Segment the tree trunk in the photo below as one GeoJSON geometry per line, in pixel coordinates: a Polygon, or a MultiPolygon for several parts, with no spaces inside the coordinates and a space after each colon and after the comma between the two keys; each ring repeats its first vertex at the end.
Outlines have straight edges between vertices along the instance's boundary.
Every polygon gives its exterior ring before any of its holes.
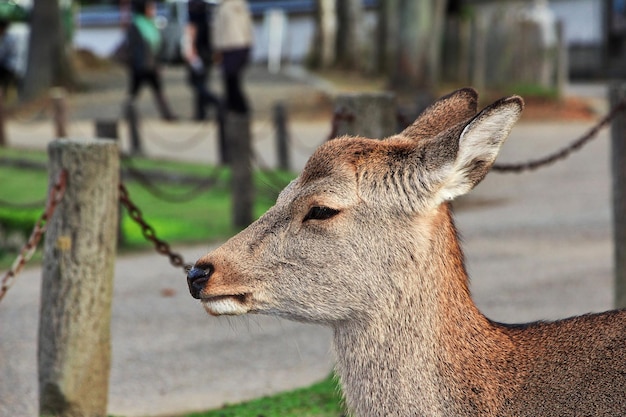
{"type": "Polygon", "coordinates": [[[75,76],[70,58],[70,48],[65,38],[65,34],[61,22],[61,13],[58,0],[34,0],[30,25],[31,30],[28,53],[28,63],[23,85],[22,99],[27,101],[36,98],[47,91],[51,87],[57,85],[68,87],[73,85],[75,76]]]}
{"type": "Polygon", "coordinates": [[[391,74],[395,72],[396,64],[396,56],[398,47],[397,42],[399,35],[399,27],[398,23],[399,15],[398,9],[399,5],[399,0],[387,0],[379,3],[378,18],[378,63],[377,67],[379,74],[391,74]]]}
{"type": "Polygon", "coordinates": [[[337,31],[337,13],[336,6],[337,0],[317,0],[317,5],[315,19],[316,19],[315,40],[313,43],[311,53],[311,67],[324,69],[332,67],[335,63],[336,55],[337,31]]]}
{"type": "Polygon", "coordinates": [[[399,4],[396,10],[398,14],[396,19],[398,31],[396,43],[398,47],[395,56],[395,65],[390,74],[390,84],[394,89],[401,90],[427,91],[432,92],[436,87],[439,80],[439,74],[441,50],[441,41],[447,0],[398,0],[399,4]]]}
{"type": "Polygon", "coordinates": [[[340,68],[350,70],[356,70],[360,69],[362,65],[361,58],[362,54],[363,30],[363,9],[361,0],[344,0],[337,3],[337,14],[338,26],[337,37],[337,64],[340,68]]]}

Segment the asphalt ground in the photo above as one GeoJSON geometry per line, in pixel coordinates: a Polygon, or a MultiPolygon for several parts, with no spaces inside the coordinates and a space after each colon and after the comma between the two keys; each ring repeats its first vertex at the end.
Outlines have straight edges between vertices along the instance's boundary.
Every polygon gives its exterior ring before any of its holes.
{"type": "MultiPolygon", "coordinates": [[[[116,262],[112,328],[112,363],[108,413],[130,417],[168,415],[214,407],[310,384],[326,376],[332,368],[329,329],[265,317],[210,318],[188,294],[184,277],[161,256],[151,252],[119,257],[116,262]]],[[[604,130],[588,145],[565,160],[533,172],[518,174],[490,173],[478,187],[456,204],[457,225],[463,240],[473,296],[483,312],[493,320],[511,322],[552,319],[612,308],[612,253],[611,186],[608,130],[604,130]]],[[[41,271],[36,265],[25,270],[0,305],[0,416],[32,416],[37,414],[37,374],[36,353],[41,271]]],[[[250,73],[246,84],[255,108],[254,147],[269,166],[275,163],[270,116],[272,102],[284,100],[298,108],[288,126],[293,140],[292,158],[295,171],[300,169],[314,148],[326,138],[330,130],[328,86],[316,79],[283,74],[271,75],[258,68],[250,73]]],[[[150,156],[212,162],[216,157],[215,131],[211,123],[197,124],[184,120],[173,125],[156,121],[147,92],[141,102],[146,153],[150,156]]],[[[519,162],[539,157],[560,149],[584,134],[595,123],[591,121],[524,121],[515,126],[497,162],[519,162]]],[[[70,134],[81,136],[93,135],[93,117],[114,117],[124,96],[122,88],[108,87],[70,97],[70,134]]],[[[8,123],[10,146],[44,148],[54,132],[46,114],[8,123]]],[[[191,116],[190,99],[180,69],[168,72],[168,95],[181,115],[191,116]]],[[[603,87],[588,90],[571,88],[572,93],[592,96],[597,107],[606,109],[603,87]]],[[[211,249],[207,246],[176,248],[190,262],[211,249]]],[[[128,146],[122,130],[121,148],[128,146]]]]}

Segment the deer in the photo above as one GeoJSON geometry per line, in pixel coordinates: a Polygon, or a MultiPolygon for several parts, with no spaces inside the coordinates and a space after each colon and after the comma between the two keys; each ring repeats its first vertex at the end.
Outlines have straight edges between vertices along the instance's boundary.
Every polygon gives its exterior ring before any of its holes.
{"type": "Polygon", "coordinates": [[[499,323],[484,316],[472,300],[464,258],[453,216],[451,201],[473,189],[491,170],[500,148],[521,115],[525,103],[520,96],[505,97],[478,111],[478,93],[465,87],[438,99],[401,132],[383,140],[344,136],[325,142],[311,155],[300,175],[281,191],[274,206],[252,224],[213,251],[199,258],[186,275],[190,292],[210,315],[266,314],[331,327],[336,374],[339,379],[347,409],[356,416],[626,416],[626,310],[617,310],[549,321],[514,324],[499,323]]]}

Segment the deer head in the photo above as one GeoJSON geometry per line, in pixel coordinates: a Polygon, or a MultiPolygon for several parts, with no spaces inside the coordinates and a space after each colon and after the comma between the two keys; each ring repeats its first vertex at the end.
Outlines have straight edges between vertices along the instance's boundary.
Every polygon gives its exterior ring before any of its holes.
{"type": "Polygon", "coordinates": [[[432,234],[442,205],[458,196],[466,193],[485,177],[496,157],[500,147],[524,108],[522,99],[516,96],[500,100],[476,114],[477,94],[473,89],[462,89],[440,99],[430,107],[410,126],[401,133],[383,140],[349,137],[336,138],[320,146],[308,161],[302,173],[281,192],[274,206],[254,223],[213,252],[201,257],[187,276],[192,296],[201,300],[206,310],[213,315],[237,315],[247,313],[273,314],[296,320],[333,325],[337,323],[367,317],[389,309],[389,300],[395,299],[407,285],[429,287],[425,272],[429,267],[432,234]]]}

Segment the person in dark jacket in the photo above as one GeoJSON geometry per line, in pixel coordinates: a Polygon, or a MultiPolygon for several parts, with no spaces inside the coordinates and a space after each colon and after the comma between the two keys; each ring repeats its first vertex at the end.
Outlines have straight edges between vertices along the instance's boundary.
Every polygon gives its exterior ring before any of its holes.
{"type": "Polygon", "coordinates": [[[158,58],[162,42],[161,35],[153,20],[156,14],[156,4],[150,0],[132,0],[131,6],[132,16],[132,21],[128,28],[127,33],[129,77],[129,105],[133,104],[143,85],[148,84],[152,89],[156,104],[162,119],[172,121],[176,119],[172,112],[164,96],[158,58]]]}
{"type": "Polygon", "coordinates": [[[205,120],[207,107],[215,107],[218,123],[221,119],[221,101],[215,94],[211,92],[207,84],[210,79],[213,57],[213,52],[211,38],[211,22],[213,6],[204,0],[188,0],[188,22],[186,28],[184,47],[184,55],[187,66],[189,83],[192,88],[194,99],[194,119],[198,121],[205,120]]]}

